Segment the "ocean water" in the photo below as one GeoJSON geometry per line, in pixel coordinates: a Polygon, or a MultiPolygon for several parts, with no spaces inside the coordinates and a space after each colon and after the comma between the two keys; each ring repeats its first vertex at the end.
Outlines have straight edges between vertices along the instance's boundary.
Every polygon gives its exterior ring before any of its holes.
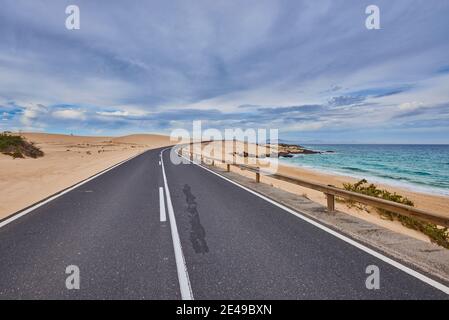
{"type": "Polygon", "coordinates": [[[449,145],[328,145],[306,145],[300,144],[309,149],[323,151],[332,151],[336,153],[330,153],[307,155],[297,155],[292,158],[280,158],[283,163],[310,168],[325,172],[350,176],[357,178],[364,178],[371,182],[375,182],[404,187],[417,191],[436,194],[449,195],[449,145]]]}

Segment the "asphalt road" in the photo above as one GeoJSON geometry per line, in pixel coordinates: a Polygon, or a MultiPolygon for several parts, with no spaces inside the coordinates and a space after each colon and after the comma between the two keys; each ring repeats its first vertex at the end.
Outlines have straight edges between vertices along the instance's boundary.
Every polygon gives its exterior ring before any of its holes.
{"type": "Polygon", "coordinates": [[[145,153],[103,174],[0,228],[0,299],[179,299],[183,298],[206,299],[447,299],[449,295],[420,279],[420,274],[415,277],[320,228],[194,164],[174,165],[170,160],[169,150],[163,151],[163,163],[159,162],[162,148],[145,153]],[[77,265],[80,271],[80,289],[68,290],[66,286],[66,268],[70,265],[77,265]],[[366,286],[366,267],[375,265],[379,270],[380,288],[369,290],[366,286]],[[170,199],[165,198],[167,221],[161,221],[159,187],[169,188],[170,199]]]}

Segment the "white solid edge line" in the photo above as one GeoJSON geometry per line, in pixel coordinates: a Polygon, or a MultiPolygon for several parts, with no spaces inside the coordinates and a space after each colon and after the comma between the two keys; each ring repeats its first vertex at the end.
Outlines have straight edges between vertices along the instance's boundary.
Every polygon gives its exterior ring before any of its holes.
{"type": "Polygon", "coordinates": [[[164,192],[162,187],[159,187],[159,192],[160,216],[160,220],[161,222],[165,222],[166,220],[166,212],[165,205],[164,192]]]}
{"type": "Polygon", "coordinates": [[[166,198],[167,198],[167,206],[170,223],[171,232],[174,249],[179,284],[180,286],[181,298],[184,300],[193,300],[193,294],[188,274],[187,268],[177,227],[172,203],[171,199],[164,167],[163,156],[162,156],[164,151],[171,148],[167,148],[161,151],[161,163],[164,182],[166,198]]]}
{"type": "Polygon", "coordinates": [[[40,202],[33,206],[20,212],[20,213],[16,214],[0,223],[0,228],[16,220],[38,208],[54,200],[71,191],[92,180],[106,173],[127,162],[144,153],[149,150],[140,153],[122,161],[103,171],[98,173],[93,176],[82,181],[65,190],[60,192],[41,202],[40,202]]]}
{"type": "Polygon", "coordinates": [[[203,166],[198,164],[183,156],[183,158],[200,167],[245,190],[284,210],[311,224],[336,237],[375,257],[395,267],[412,276],[449,295],[449,287],[446,286],[392,259],[387,257],[382,254],[371,249],[339,233],[311,219],[306,217],[299,213],[275,201],[252,190],[203,166]]]}

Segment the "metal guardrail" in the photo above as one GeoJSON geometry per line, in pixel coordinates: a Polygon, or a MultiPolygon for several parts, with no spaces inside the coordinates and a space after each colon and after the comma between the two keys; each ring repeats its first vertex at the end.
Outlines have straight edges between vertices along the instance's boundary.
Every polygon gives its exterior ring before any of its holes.
{"type": "MultiPolygon", "coordinates": [[[[335,197],[340,197],[349,200],[357,202],[377,208],[387,210],[405,216],[415,218],[422,221],[431,223],[445,227],[449,227],[449,217],[440,214],[428,212],[409,206],[402,204],[345,190],[334,186],[322,184],[285,175],[267,173],[257,167],[253,167],[246,165],[227,162],[223,160],[209,157],[199,154],[195,154],[189,151],[190,160],[193,161],[195,156],[200,158],[201,163],[208,159],[213,167],[218,162],[226,165],[226,169],[229,173],[231,166],[234,166],[244,170],[250,171],[255,173],[255,179],[257,183],[260,182],[261,174],[271,178],[283,181],[322,192],[327,196],[327,208],[329,212],[335,211],[335,197]]],[[[178,155],[183,155],[183,150],[182,148],[178,150],[178,155]]]]}

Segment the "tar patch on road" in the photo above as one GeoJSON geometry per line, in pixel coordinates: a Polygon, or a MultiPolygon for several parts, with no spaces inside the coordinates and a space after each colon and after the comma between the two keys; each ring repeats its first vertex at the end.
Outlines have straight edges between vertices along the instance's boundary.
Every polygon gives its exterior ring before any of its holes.
{"type": "Polygon", "coordinates": [[[191,193],[191,189],[189,185],[185,184],[183,188],[183,192],[186,198],[187,208],[187,212],[190,224],[190,240],[194,249],[196,253],[200,253],[204,254],[210,251],[209,250],[206,240],[206,232],[200,221],[200,217],[197,208],[196,197],[191,193]]]}

